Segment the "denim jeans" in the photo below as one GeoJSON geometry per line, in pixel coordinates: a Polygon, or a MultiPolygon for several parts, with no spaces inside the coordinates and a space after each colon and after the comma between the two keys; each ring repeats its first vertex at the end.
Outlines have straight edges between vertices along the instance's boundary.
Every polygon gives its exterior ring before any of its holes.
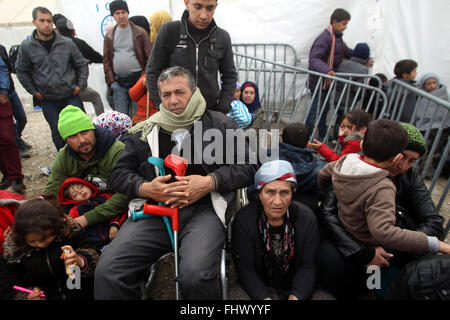
{"type": "MultiPolygon", "coordinates": [[[[305,124],[309,130],[309,134],[312,134],[316,121],[317,113],[320,109],[326,97],[327,91],[322,91],[321,95],[320,104],[319,101],[319,91],[316,95],[313,100],[308,114],[306,120],[305,124]]],[[[329,101],[325,104],[324,110],[320,119],[318,123],[316,133],[318,130],[319,137],[319,141],[323,142],[327,129],[327,124],[326,122],[329,109],[329,101]]]]}
{"type": "Polygon", "coordinates": [[[11,103],[12,107],[12,110],[15,121],[14,127],[15,131],[16,142],[18,146],[19,149],[23,149],[23,142],[21,138],[22,134],[27,122],[27,117],[24,109],[20,99],[16,91],[14,89],[9,95],[9,99],[11,103]]]}
{"type": "Polygon", "coordinates": [[[71,96],[63,100],[55,101],[45,100],[45,99],[40,102],[42,107],[43,114],[50,127],[53,142],[58,152],[65,144],[65,142],[60,135],[58,129],[58,123],[59,115],[62,109],[69,105],[72,105],[78,107],[85,112],[82,102],[79,96],[71,96]]]}
{"type": "Polygon", "coordinates": [[[137,112],[137,106],[136,102],[131,99],[128,92],[130,88],[121,87],[117,81],[116,81],[111,84],[111,88],[113,92],[114,110],[128,115],[131,117],[137,112]]]}

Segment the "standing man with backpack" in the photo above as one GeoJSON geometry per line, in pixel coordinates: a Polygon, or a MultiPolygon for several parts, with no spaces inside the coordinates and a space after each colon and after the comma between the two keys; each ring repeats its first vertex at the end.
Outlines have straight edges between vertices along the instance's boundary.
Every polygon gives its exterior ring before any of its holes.
{"type": "Polygon", "coordinates": [[[176,21],[165,23],[158,32],[146,69],[147,84],[155,106],[159,107],[161,101],[157,84],[157,80],[161,72],[165,69],[172,66],[181,66],[189,70],[194,76],[196,86],[200,89],[206,101],[207,109],[227,113],[230,109],[236,87],[237,74],[234,62],[230,36],[227,32],[216,25],[213,17],[218,4],[218,0],[184,0],[186,7],[180,21],[176,21]],[[221,88],[218,81],[218,74],[220,72],[221,88]]]}

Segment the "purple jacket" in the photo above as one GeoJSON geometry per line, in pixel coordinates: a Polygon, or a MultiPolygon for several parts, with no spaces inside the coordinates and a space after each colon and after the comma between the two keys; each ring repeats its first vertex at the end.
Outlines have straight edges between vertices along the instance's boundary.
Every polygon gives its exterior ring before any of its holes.
{"type": "MultiPolygon", "coordinates": [[[[309,60],[309,69],[316,72],[325,73],[331,70],[328,65],[328,56],[330,51],[331,37],[329,32],[326,28],[316,39],[313,44],[310,51],[309,60]]],[[[348,47],[344,42],[342,38],[342,33],[335,31],[336,39],[336,47],[334,61],[334,66],[332,70],[336,71],[338,66],[342,62],[343,58],[351,58],[353,50],[348,47]],[[343,43],[344,45],[344,53],[343,50],[343,43]]],[[[311,75],[309,82],[309,88],[313,93],[314,90],[319,77],[311,75]]]]}

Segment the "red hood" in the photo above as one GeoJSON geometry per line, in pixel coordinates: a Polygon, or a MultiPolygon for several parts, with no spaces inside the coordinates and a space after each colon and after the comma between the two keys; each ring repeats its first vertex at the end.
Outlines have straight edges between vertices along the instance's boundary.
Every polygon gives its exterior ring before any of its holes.
{"type": "Polygon", "coordinates": [[[96,196],[99,192],[99,191],[96,186],[89,182],[83,179],[75,177],[71,177],[71,178],[66,179],[61,186],[58,192],[58,199],[59,201],[62,205],[77,204],[84,202],[85,201],[80,201],[72,200],[64,198],[64,189],[70,184],[76,182],[87,186],[94,191],[92,197],[96,196]]]}

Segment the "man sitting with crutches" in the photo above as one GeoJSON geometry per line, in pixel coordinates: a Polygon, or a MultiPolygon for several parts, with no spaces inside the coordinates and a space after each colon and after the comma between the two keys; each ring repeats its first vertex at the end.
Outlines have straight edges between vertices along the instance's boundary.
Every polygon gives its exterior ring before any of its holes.
{"type": "MultiPolygon", "coordinates": [[[[257,166],[249,163],[250,154],[244,140],[238,136],[243,134],[233,120],[221,113],[206,110],[206,104],[189,71],[180,67],[172,67],[163,71],[158,80],[159,89],[162,102],[158,113],[130,129],[125,149],[111,174],[111,182],[114,190],[135,199],[140,198],[151,204],[163,203],[167,206],[179,209],[179,232],[178,236],[179,274],[176,280],[180,285],[181,296],[185,299],[219,299],[216,287],[217,272],[216,267],[225,236],[224,227],[234,210],[236,190],[252,183],[257,166]],[[189,161],[185,176],[177,176],[169,168],[164,176],[157,176],[157,169],[149,161],[149,157],[165,158],[174,153],[182,156],[189,161]],[[216,138],[214,148],[211,147],[211,134],[216,138]],[[228,128],[236,134],[225,134],[228,128]]],[[[128,219],[115,239],[101,255],[95,274],[95,299],[141,299],[140,285],[146,271],[159,257],[173,250],[170,238],[163,220],[157,215],[151,215],[147,219],[128,219]]]]}

